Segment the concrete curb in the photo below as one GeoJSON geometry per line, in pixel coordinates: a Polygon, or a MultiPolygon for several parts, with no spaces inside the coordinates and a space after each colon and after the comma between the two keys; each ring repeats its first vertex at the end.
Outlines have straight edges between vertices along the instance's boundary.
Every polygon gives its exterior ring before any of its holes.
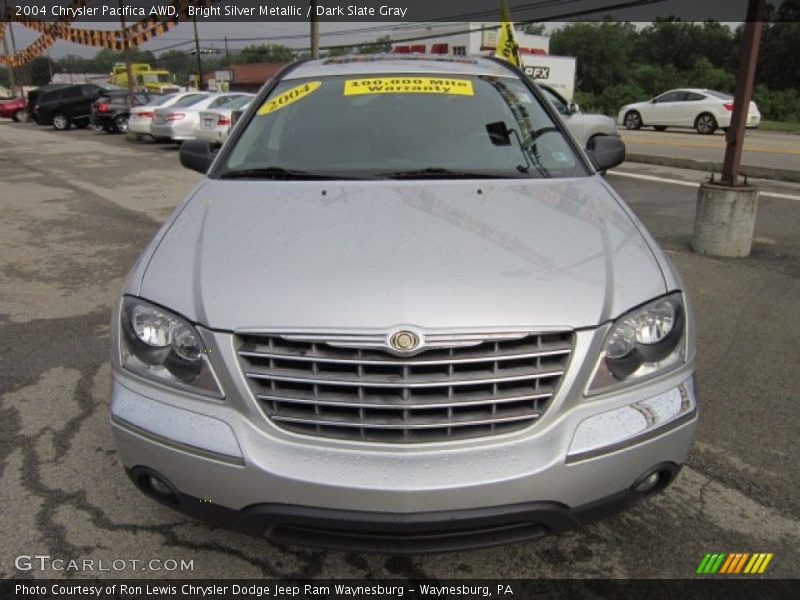
{"type": "MultiPolygon", "coordinates": [[[[720,173],[722,168],[722,162],[706,161],[686,158],[626,153],[626,161],[709,172],[720,173]]],[[[757,178],[796,183],[800,183],[800,171],[767,167],[762,167],[742,165],[741,174],[751,178],[757,178]]]]}

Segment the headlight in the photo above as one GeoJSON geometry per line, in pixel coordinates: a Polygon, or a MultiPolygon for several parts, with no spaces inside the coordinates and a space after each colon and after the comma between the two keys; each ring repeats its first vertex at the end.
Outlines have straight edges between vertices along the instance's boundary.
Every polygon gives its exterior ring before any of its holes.
{"type": "Polygon", "coordinates": [[[600,358],[586,393],[594,394],[650,377],[685,363],[685,311],[681,294],[675,293],[649,303],[624,315],[613,324],[606,337],[600,358]]]}
{"type": "Polygon", "coordinates": [[[192,324],[174,313],[135,297],[127,296],[123,299],[121,315],[120,356],[122,366],[131,371],[159,382],[201,393],[218,397],[223,395],[208,358],[202,338],[192,324]]]}

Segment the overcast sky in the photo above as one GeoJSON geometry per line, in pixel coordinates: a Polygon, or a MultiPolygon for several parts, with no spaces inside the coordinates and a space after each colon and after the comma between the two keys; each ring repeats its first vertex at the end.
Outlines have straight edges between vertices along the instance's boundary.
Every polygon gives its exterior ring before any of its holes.
{"type": "MultiPolygon", "coordinates": [[[[224,48],[224,41],[208,41],[214,38],[223,38],[228,35],[230,48],[240,48],[251,43],[280,43],[293,48],[306,48],[309,44],[309,24],[305,22],[284,22],[280,23],[252,22],[220,23],[206,22],[197,24],[202,47],[224,48]],[[236,41],[236,38],[266,38],[260,41],[236,41]],[[286,39],[293,35],[294,39],[286,39]]],[[[353,44],[374,39],[391,32],[389,28],[399,25],[390,23],[324,23],[320,23],[321,45],[334,44],[353,44]],[[369,30],[358,33],[347,33],[353,30],[369,30]]],[[[186,42],[186,44],[175,48],[181,50],[191,50],[193,43],[193,29],[191,23],[183,23],[161,36],[142,45],[142,49],[155,50],[186,42]]],[[[69,54],[90,57],[96,52],[96,48],[59,40],[50,47],[50,55],[54,58],[60,58],[69,54]]],[[[38,37],[38,33],[17,24],[13,25],[17,49],[22,49],[38,37]]],[[[119,27],[119,23],[89,23],[83,27],[101,29],[114,29],[119,27]]]]}

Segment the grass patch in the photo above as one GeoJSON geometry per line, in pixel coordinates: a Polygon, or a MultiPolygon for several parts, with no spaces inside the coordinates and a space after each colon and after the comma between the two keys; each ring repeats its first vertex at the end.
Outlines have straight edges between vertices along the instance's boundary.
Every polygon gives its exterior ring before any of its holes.
{"type": "Polygon", "coordinates": [[[767,131],[797,132],[800,132],[800,122],[782,122],[778,121],[762,120],[759,125],[759,129],[767,131]]]}

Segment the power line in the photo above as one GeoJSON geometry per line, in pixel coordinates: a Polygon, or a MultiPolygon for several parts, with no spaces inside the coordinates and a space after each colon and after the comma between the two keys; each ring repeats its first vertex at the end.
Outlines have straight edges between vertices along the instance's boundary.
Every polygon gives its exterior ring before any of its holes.
{"type": "MultiPolygon", "coordinates": [[[[631,0],[631,1],[605,6],[583,9],[557,15],[552,15],[545,19],[514,20],[516,24],[522,25],[530,23],[537,23],[593,14],[660,3],[667,0],[631,0]]],[[[320,33],[320,37],[329,37],[386,31],[396,31],[403,28],[410,28],[419,27],[421,23],[406,26],[390,25],[373,26],[349,30],[339,30],[320,33]]],[[[307,39],[307,33],[274,36],[244,37],[227,37],[228,42],[286,41],[296,39],[307,39]]],[[[541,0],[534,2],[510,7],[518,13],[541,8],[585,1],[586,0],[541,0]]],[[[444,34],[440,33],[424,37],[390,40],[394,42],[415,41],[468,33],[473,31],[494,30],[498,29],[500,25],[484,26],[479,29],[466,29],[451,33],[444,34]]],[[[498,11],[494,9],[483,11],[456,15],[429,22],[457,22],[470,17],[481,17],[496,16],[498,11]]],[[[364,42],[355,42],[351,44],[333,45],[325,48],[340,48],[355,45],[368,45],[364,42]]],[[[225,38],[208,37],[203,40],[209,42],[224,42],[225,38]]],[[[158,51],[171,48],[171,46],[152,51],[158,51]]]]}

